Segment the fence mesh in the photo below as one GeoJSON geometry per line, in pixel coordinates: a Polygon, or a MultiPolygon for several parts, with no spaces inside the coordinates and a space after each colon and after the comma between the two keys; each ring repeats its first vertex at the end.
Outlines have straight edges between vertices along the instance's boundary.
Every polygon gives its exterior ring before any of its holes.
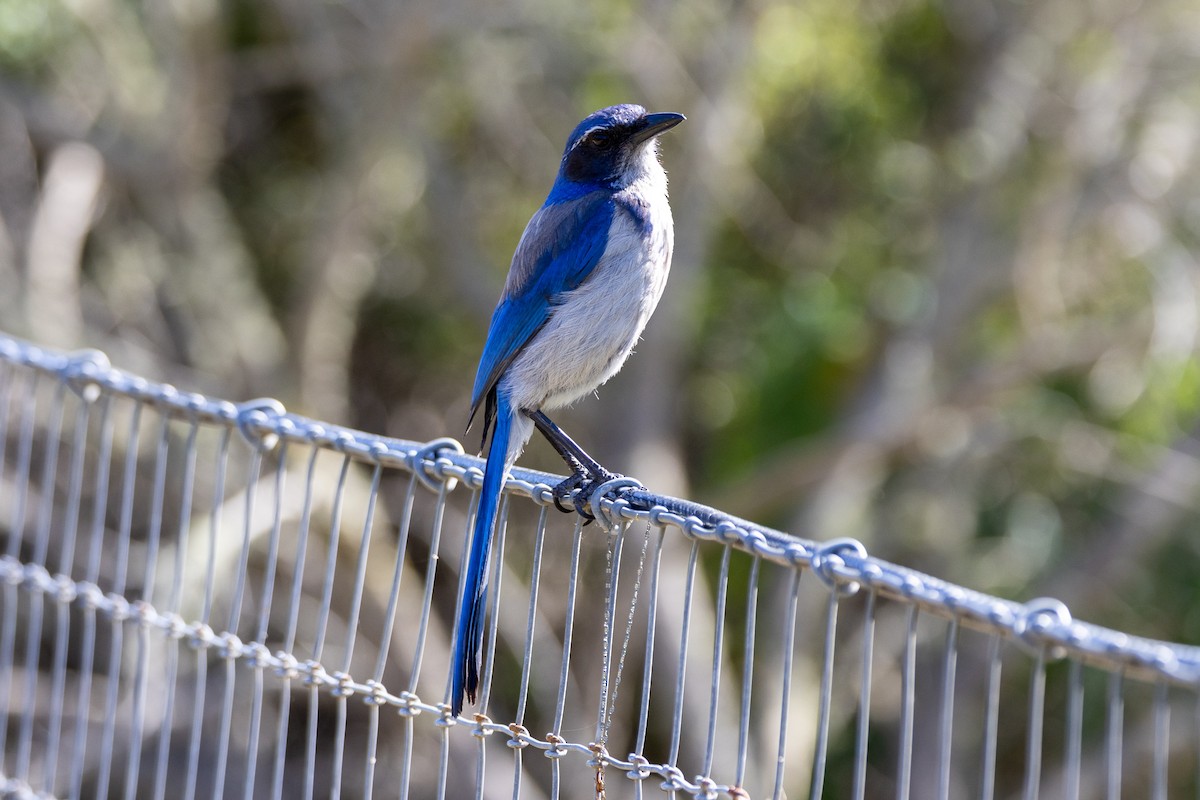
{"type": "Polygon", "coordinates": [[[982,594],[873,558],[856,541],[811,542],[644,492],[596,494],[597,525],[554,510],[549,491],[557,476],[517,470],[507,484],[496,541],[480,703],[454,720],[448,708],[450,631],[482,463],[451,440],[420,443],[382,438],[288,414],[271,399],[238,404],[187,393],[111,368],[100,352],[54,353],[0,335],[0,748],[0,794],[18,797],[646,797],[669,791],[673,797],[1200,797],[1200,649],[1139,638],[1079,622],[1055,600],[1016,603],[982,594]]]}

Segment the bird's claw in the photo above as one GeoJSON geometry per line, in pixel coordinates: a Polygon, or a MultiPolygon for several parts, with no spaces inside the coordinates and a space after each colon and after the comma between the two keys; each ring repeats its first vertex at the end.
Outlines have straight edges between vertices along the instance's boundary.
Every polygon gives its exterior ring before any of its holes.
{"type": "Polygon", "coordinates": [[[563,513],[578,512],[585,520],[585,526],[595,520],[595,515],[589,508],[588,503],[595,489],[604,484],[622,477],[621,475],[604,470],[597,472],[589,471],[581,468],[553,488],[552,497],[555,507],[563,513]],[[571,502],[570,506],[565,505],[566,500],[571,502]]]}
{"type": "Polygon", "coordinates": [[[581,490],[588,484],[588,477],[581,469],[553,489],[554,507],[564,513],[577,513],[589,522],[596,518],[587,510],[587,493],[581,490]]]}

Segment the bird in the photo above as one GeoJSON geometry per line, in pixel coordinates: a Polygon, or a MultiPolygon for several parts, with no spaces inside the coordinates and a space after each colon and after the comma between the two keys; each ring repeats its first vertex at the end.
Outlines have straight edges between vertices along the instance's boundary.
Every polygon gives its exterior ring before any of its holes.
{"type": "Polygon", "coordinates": [[[482,444],[487,450],[483,481],[472,532],[453,644],[451,706],[454,717],[461,715],[464,695],[474,705],[479,682],[490,553],[500,495],[510,469],[537,428],[569,465],[573,475],[555,488],[555,502],[574,491],[589,488],[614,477],[561,430],[543,411],[571,405],[616,375],[632,351],[663,294],[671,262],[674,234],[665,173],[658,156],[658,137],[686,119],[681,113],[649,113],[639,104],[622,104],[603,108],[585,117],[569,134],[553,185],[543,205],[530,219],[516,248],[504,286],[490,323],[473,388],[467,430],[482,408],[482,444]]]}

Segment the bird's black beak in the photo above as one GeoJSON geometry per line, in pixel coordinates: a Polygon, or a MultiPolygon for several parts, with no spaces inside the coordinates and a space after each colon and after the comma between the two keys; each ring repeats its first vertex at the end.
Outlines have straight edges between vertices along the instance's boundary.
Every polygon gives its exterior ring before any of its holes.
{"type": "Polygon", "coordinates": [[[631,135],[630,142],[635,145],[640,144],[657,136],[674,127],[686,119],[685,115],[670,112],[647,114],[640,122],[640,128],[631,135]]]}

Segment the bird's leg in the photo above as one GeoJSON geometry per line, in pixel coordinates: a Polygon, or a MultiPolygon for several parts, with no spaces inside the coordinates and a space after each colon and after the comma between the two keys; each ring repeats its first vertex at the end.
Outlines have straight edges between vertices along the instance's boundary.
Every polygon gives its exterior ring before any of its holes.
{"type": "Polygon", "coordinates": [[[606,481],[620,476],[604,468],[540,410],[530,411],[526,410],[522,412],[533,421],[536,427],[555,449],[574,472],[582,472],[593,478],[601,478],[606,481]]]}
{"type": "Polygon", "coordinates": [[[570,512],[561,502],[579,491],[612,480],[621,476],[604,468],[540,410],[522,410],[524,414],[533,421],[536,427],[560,455],[572,471],[572,475],[553,488],[555,504],[561,511],[570,512]]]}

